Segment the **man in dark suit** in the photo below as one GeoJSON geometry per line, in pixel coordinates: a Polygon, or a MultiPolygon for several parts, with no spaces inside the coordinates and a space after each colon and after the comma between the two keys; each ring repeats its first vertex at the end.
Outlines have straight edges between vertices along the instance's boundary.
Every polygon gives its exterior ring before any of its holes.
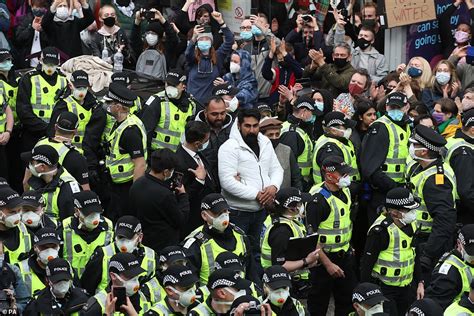
{"type": "Polygon", "coordinates": [[[213,172],[216,166],[211,166],[202,152],[209,144],[210,131],[209,127],[206,123],[199,121],[189,121],[185,128],[185,141],[178,146],[176,153],[178,157],[178,164],[176,171],[183,173],[183,183],[187,193],[189,194],[190,210],[188,223],[181,232],[183,238],[202,224],[201,211],[201,199],[208,194],[221,191],[218,184],[218,175],[213,172]]]}

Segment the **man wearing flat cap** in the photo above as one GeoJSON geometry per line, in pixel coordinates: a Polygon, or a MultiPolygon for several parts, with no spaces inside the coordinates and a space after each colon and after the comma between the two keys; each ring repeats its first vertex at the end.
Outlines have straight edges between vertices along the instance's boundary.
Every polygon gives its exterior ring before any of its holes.
{"type": "Polygon", "coordinates": [[[418,125],[413,132],[410,142],[409,153],[413,159],[406,168],[406,182],[416,197],[421,199],[417,214],[417,225],[420,229],[419,239],[422,249],[420,256],[425,281],[429,279],[429,275],[438,259],[449,250],[455,228],[456,218],[455,200],[457,195],[455,175],[449,164],[443,162],[442,154],[445,150],[446,141],[442,136],[432,129],[422,125],[418,125]]]}
{"type": "Polygon", "coordinates": [[[107,112],[115,118],[116,122],[110,132],[106,137],[106,166],[110,175],[110,180],[111,198],[110,207],[111,213],[107,215],[110,219],[115,220],[120,216],[129,214],[130,210],[128,197],[130,188],[134,181],[143,176],[146,168],[147,138],[145,127],[140,119],[133,114],[130,114],[130,109],[133,105],[136,97],[132,91],[117,83],[111,83],[107,94],[104,98],[107,112]]]}

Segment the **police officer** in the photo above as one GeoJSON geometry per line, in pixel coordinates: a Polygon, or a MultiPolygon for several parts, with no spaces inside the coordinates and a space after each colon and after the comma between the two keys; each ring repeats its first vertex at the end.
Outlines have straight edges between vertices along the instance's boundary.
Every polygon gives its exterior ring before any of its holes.
{"type": "Polygon", "coordinates": [[[447,152],[444,160],[451,166],[456,176],[457,191],[459,196],[460,202],[457,206],[458,212],[458,222],[465,223],[474,222],[474,182],[471,175],[474,174],[474,108],[463,113],[462,118],[462,128],[458,129],[453,137],[447,139],[447,145],[446,143],[447,152]]]}
{"type": "Polygon", "coordinates": [[[393,188],[387,193],[384,212],[378,217],[369,230],[364,253],[361,263],[361,281],[372,281],[373,277],[380,285],[384,294],[390,301],[390,309],[391,315],[404,315],[411,303],[417,298],[422,298],[424,294],[424,286],[419,262],[416,258],[414,239],[416,231],[416,214],[419,204],[407,188],[393,188]],[[416,297],[413,290],[414,284],[417,289],[416,297]]]}
{"type": "Polygon", "coordinates": [[[107,145],[106,166],[110,175],[111,180],[110,187],[113,200],[109,206],[113,213],[108,215],[114,220],[120,216],[125,215],[130,211],[128,193],[133,182],[144,175],[146,167],[146,134],[144,125],[135,115],[130,113],[130,109],[136,97],[133,92],[121,85],[116,83],[111,83],[107,95],[103,98],[106,102],[107,112],[114,117],[116,121],[111,131],[107,137],[107,145]]]}
{"type": "Polygon", "coordinates": [[[106,314],[106,306],[112,313],[116,312],[120,313],[120,311],[115,311],[113,307],[117,298],[114,297],[113,290],[116,287],[125,287],[127,305],[122,305],[121,312],[128,312],[128,314],[137,315],[131,313],[138,313],[142,314],[147,312],[152,307],[140,290],[140,286],[139,277],[144,271],[136,257],[132,254],[128,253],[118,253],[111,257],[108,268],[110,278],[110,282],[105,290],[101,290],[94,296],[89,299],[81,314],[86,316],[90,315],[92,316],[106,314]]]}
{"type": "MultiPolygon", "coordinates": [[[[6,99],[2,90],[0,90],[0,149],[0,176],[7,177],[9,172],[7,154],[6,150],[6,146],[9,142],[12,135],[14,124],[14,112],[15,108],[11,108],[6,99]]],[[[1,60],[6,58],[5,54],[0,51],[0,82],[1,85],[1,79],[3,77],[3,73],[1,67],[4,63],[1,60]]],[[[8,56],[10,56],[10,68],[11,66],[11,57],[7,51],[8,56]]],[[[3,87],[0,85],[0,88],[1,89],[3,87]]]]}
{"type": "Polygon", "coordinates": [[[223,83],[225,84],[220,84],[214,87],[211,94],[215,97],[219,97],[223,99],[225,103],[227,113],[235,118],[236,114],[238,113],[237,109],[239,108],[239,101],[236,95],[238,94],[240,90],[232,85],[227,83],[223,83]]]}
{"type": "MultiPolygon", "coordinates": [[[[423,273],[429,274],[437,261],[443,253],[449,250],[456,223],[455,199],[456,193],[456,182],[453,170],[447,163],[443,163],[441,156],[446,140],[439,134],[432,129],[422,125],[417,125],[410,140],[410,155],[413,159],[407,167],[407,183],[412,189],[415,196],[421,199],[420,206],[417,212],[417,224],[421,228],[420,243],[425,243],[420,257],[423,273]]],[[[429,275],[424,277],[425,281],[429,280],[429,275]]]]}
{"type": "Polygon", "coordinates": [[[263,283],[265,295],[269,302],[272,310],[275,315],[281,315],[302,316],[307,315],[304,306],[296,299],[290,296],[290,291],[292,284],[290,275],[284,267],[279,265],[273,265],[275,266],[268,267],[263,275],[263,283]]]}
{"type": "Polygon", "coordinates": [[[449,253],[445,254],[433,271],[431,283],[426,292],[426,297],[430,298],[437,302],[445,310],[452,302],[461,298],[463,293],[470,291],[470,284],[474,270],[474,224],[469,224],[462,227],[458,235],[456,248],[449,253]]]}
{"type": "Polygon", "coordinates": [[[350,175],[355,171],[339,156],[331,156],[322,161],[322,174],[325,182],[314,185],[310,191],[313,196],[313,201],[309,202],[306,210],[307,222],[311,229],[319,234],[319,243],[321,247],[319,262],[323,263],[311,270],[312,287],[308,296],[308,309],[311,314],[325,315],[331,294],[335,295],[335,315],[347,315],[351,309],[350,295],[355,284],[355,273],[353,269],[354,258],[350,245],[352,230],[351,194],[348,188],[351,182],[350,175]]]}
{"type": "Polygon", "coordinates": [[[413,303],[412,304],[406,314],[408,316],[417,316],[421,315],[428,316],[439,316],[443,315],[443,308],[441,308],[439,304],[435,301],[429,298],[422,298],[424,299],[417,300],[413,303]]]}
{"type": "Polygon", "coordinates": [[[46,272],[47,287],[38,294],[38,297],[30,301],[26,307],[23,315],[77,315],[86,303],[88,299],[87,294],[81,289],[73,286],[72,278],[73,274],[71,267],[67,261],[61,258],[56,258],[47,263],[46,272]]]}
{"type": "Polygon", "coordinates": [[[6,261],[12,264],[14,264],[26,258],[31,249],[31,240],[32,238],[25,225],[21,221],[21,209],[23,201],[17,192],[8,187],[0,188],[0,238],[3,242],[3,249],[6,256],[6,261]]]}
{"type": "Polygon", "coordinates": [[[143,116],[143,120],[148,137],[148,149],[155,150],[161,148],[168,148],[175,151],[180,143],[180,140],[185,128],[186,122],[194,115],[196,108],[196,100],[185,91],[186,76],[176,69],[167,73],[165,83],[166,87],[165,90],[155,95],[150,96],[146,103],[147,107],[143,116]]]}
{"type": "Polygon", "coordinates": [[[249,240],[239,228],[229,222],[229,207],[226,201],[222,195],[217,193],[212,193],[203,198],[201,205],[201,215],[205,223],[189,235],[183,242],[183,247],[190,261],[199,271],[199,275],[201,284],[206,284],[210,274],[213,272],[216,257],[223,251],[231,251],[238,255],[245,262],[246,270],[251,274],[253,270],[253,266],[250,254],[250,247],[249,240]]]}
{"type": "Polygon", "coordinates": [[[473,315],[474,313],[474,280],[471,281],[471,285],[470,292],[468,293],[463,293],[463,294],[460,300],[454,302],[448,307],[444,313],[444,315],[449,316],[454,316],[473,315]]]}
{"type": "Polygon", "coordinates": [[[35,146],[44,145],[48,145],[54,148],[58,152],[59,158],[59,162],[76,180],[84,190],[90,190],[88,174],[88,165],[86,159],[75,146],[70,143],[74,138],[79,126],[78,118],[76,114],[66,111],[62,111],[56,118],[54,126],[54,134],[51,138],[46,137],[40,140],[35,146]]]}
{"type": "Polygon", "coordinates": [[[74,215],[63,220],[62,223],[62,238],[64,242],[62,253],[63,257],[69,261],[77,276],[81,277],[88,261],[96,248],[108,245],[112,241],[113,231],[113,224],[109,219],[101,215],[103,211],[100,200],[95,192],[91,191],[82,191],[73,195],[74,200],[75,210],[74,215]]]}
{"type": "Polygon", "coordinates": [[[355,312],[348,314],[351,316],[359,315],[360,316],[375,315],[379,313],[383,313],[384,309],[383,304],[387,299],[382,292],[379,286],[372,283],[364,282],[357,285],[354,289],[352,295],[352,301],[355,312]]]}
{"type": "Polygon", "coordinates": [[[386,192],[395,187],[400,186],[405,182],[404,175],[406,164],[406,160],[408,156],[408,139],[410,135],[409,119],[406,115],[409,107],[407,96],[403,93],[399,92],[394,92],[388,95],[385,108],[387,113],[372,123],[362,144],[360,160],[361,172],[362,177],[368,180],[373,190],[371,199],[368,205],[368,212],[369,226],[377,217],[377,208],[384,203],[386,192]]]}
{"type": "Polygon", "coordinates": [[[29,72],[22,77],[19,83],[17,102],[17,113],[20,120],[23,125],[22,145],[22,151],[27,151],[31,150],[38,140],[42,137],[46,136],[47,129],[57,97],[67,85],[66,77],[57,69],[60,63],[60,56],[56,49],[52,47],[47,47],[42,50],[40,61],[40,65],[35,69],[29,72]]]}
{"type": "Polygon", "coordinates": [[[311,168],[313,148],[312,140],[306,130],[310,130],[316,118],[314,101],[310,98],[306,96],[301,96],[296,101],[294,105],[293,113],[288,116],[287,121],[283,122],[280,137],[280,142],[290,147],[297,159],[301,174],[305,183],[309,185],[311,174],[311,168]]]}
{"type": "MultiPolygon", "coordinates": [[[[342,112],[334,111],[326,114],[322,122],[323,126],[324,134],[318,138],[315,144],[314,151],[314,155],[312,156],[313,178],[315,184],[320,184],[323,180],[321,169],[322,162],[329,156],[338,156],[342,158],[346,164],[350,165],[354,170],[352,177],[353,188],[355,182],[360,180],[355,149],[353,144],[350,138],[352,131],[356,124],[355,121],[345,118],[345,116],[342,112]]],[[[351,191],[356,193],[356,187],[351,191]]]]}
{"type": "Polygon", "coordinates": [[[307,235],[305,226],[301,223],[304,215],[304,203],[311,201],[311,195],[307,193],[303,193],[297,189],[291,187],[289,188],[284,188],[277,192],[275,200],[275,208],[271,215],[267,217],[264,231],[262,231],[261,246],[261,264],[264,269],[274,265],[282,265],[288,272],[292,273],[293,279],[293,294],[297,297],[305,296],[310,282],[308,268],[315,266],[319,257],[318,252],[315,250],[299,260],[286,260],[285,256],[287,251],[290,238],[303,238],[307,235]]]}
{"type": "MultiPolygon", "coordinates": [[[[122,85],[128,88],[129,89],[131,89],[131,79],[128,73],[124,72],[114,72],[111,77],[111,81],[122,85]]],[[[142,104],[140,96],[137,95],[135,100],[134,101],[134,105],[130,108],[130,112],[131,114],[135,114],[137,117],[141,118],[144,110],[144,105],[142,104]]]]}
{"type": "Polygon", "coordinates": [[[59,156],[56,150],[51,145],[40,145],[31,149],[31,152],[25,152],[20,155],[23,161],[29,163],[27,173],[32,175],[27,181],[27,185],[34,190],[42,194],[45,202],[45,213],[57,220],[61,220],[69,216],[73,215],[74,211],[73,199],[72,195],[80,191],[80,186],[73,176],[59,164],[59,156]]]}
{"type": "Polygon", "coordinates": [[[61,241],[59,236],[54,228],[47,228],[42,228],[35,234],[33,239],[34,251],[28,258],[18,263],[22,278],[28,290],[29,296],[36,297],[39,292],[47,286],[46,273],[46,267],[49,261],[58,258],[61,241]]]}
{"type": "Polygon", "coordinates": [[[159,259],[155,251],[150,248],[145,246],[141,243],[143,236],[141,225],[138,219],[132,216],[123,216],[116,221],[114,232],[115,237],[114,241],[103,247],[96,248],[92,256],[88,261],[81,279],[81,285],[89,294],[94,294],[99,290],[105,289],[109,282],[109,276],[107,272],[108,263],[113,255],[119,252],[133,253],[140,262],[142,267],[146,272],[140,276],[140,283],[142,284],[155,277],[156,263],[159,259]]]}
{"type": "Polygon", "coordinates": [[[21,220],[26,226],[31,235],[36,234],[37,231],[44,227],[49,227],[55,229],[57,228],[57,222],[50,217],[45,215],[44,208],[44,199],[40,192],[30,190],[23,193],[21,197],[23,200],[22,209],[21,220]]]}
{"type": "Polygon", "coordinates": [[[199,279],[197,275],[188,267],[181,265],[173,265],[163,273],[163,285],[166,292],[166,297],[160,302],[152,307],[145,315],[158,315],[162,316],[171,315],[186,315],[188,310],[197,303],[196,285],[199,279]]]}

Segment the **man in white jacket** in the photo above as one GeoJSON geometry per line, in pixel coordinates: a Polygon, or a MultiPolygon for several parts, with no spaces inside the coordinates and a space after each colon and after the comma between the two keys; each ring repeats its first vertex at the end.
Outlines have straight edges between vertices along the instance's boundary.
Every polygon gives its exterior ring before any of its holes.
{"type": "Polygon", "coordinates": [[[265,216],[264,207],[272,202],[283,180],[283,170],[274,151],[271,141],[259,132],[260,113],[255,109],[240,110],[237,120],[232,127],[229,138],[220,148],[218,154],[218,162],[219,178],[222,189],[222,193],[230,207],[230,221],[240,228],[252,239],[253,243],[258,247],[261,230],[265,216]]]}

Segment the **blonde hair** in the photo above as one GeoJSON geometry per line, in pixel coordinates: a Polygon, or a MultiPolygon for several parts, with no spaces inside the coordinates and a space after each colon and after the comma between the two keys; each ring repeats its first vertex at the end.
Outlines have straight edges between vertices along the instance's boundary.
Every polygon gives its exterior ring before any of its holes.
{"type": "Polygon", "coordinates": [[[417,60],[421,63],[422,67],[422,69],[421,67],[422,73],[421,77],[417,78],[413,78],[419,83],[420,89],[426,88],[431,86],[432,73],[431,68],[429,63],[425,58],[418,56],[411,58],[409,62],[408,61],[408,66],[406,67],[405,72],[407,72],[410,64],[413,62],[411,61],[417,60]]]}

